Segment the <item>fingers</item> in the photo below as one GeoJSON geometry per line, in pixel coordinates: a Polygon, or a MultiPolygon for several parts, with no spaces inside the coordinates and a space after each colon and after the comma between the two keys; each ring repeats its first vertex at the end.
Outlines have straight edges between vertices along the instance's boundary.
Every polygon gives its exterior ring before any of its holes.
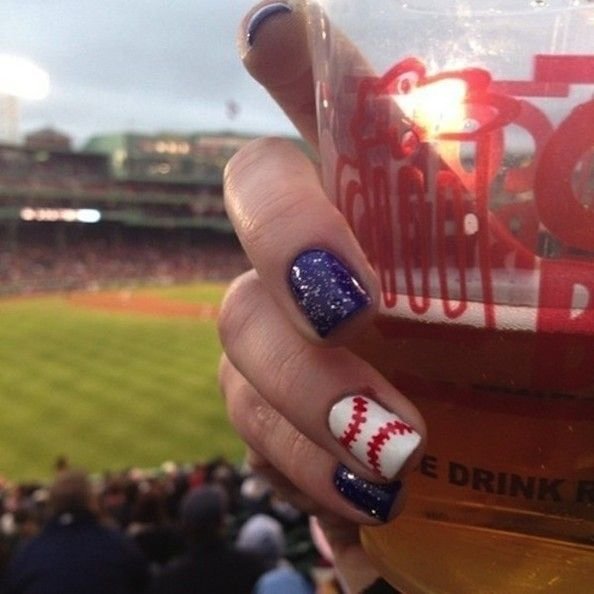
{"type": "MultiPolygon", "coordinates": [[[[318,146],[318,127],[316,113],[316,84],[318,93],[332,93],[332,102],[335,106],[333,117],[340,117],[351,112],[345,107],[355,99],[342,91],[343,82],[340,78],[326,78],[333,73],[319,71],[316,81],[310,48],[315,42],[308,35],[308,20],[321,22],[326,19],[320,8],[311,6],[307,10],[304,0],[264,0],[255,6],[242,21],[238,34],[239,51],[246,69],[258,82],[264,86],[288,116],[302,135],[314,148],[318,146]]],[[[372,67],[353,44],[337,27],[333,25],[330,39],[322,41],[333,46],[333,52],[341,55],[344,63],[352,65],[352,71],[361,76],[374,73],[372,67]]]]}
{"type": "MultiPolygon", "coordinates": [[[[252,142],[232,158],[225,171],[225,204],[233,226],[255,270],[236,281],[228,293],[219,316],[220,335],[225,351],[220,376],[231,420],[259,460],[267,460],[280,474],[319,505],[359,522],[369,518],[384,520],[400,510],[400,479],[419,463],[426,429],[415,407],[370,365],[340,345],[351,344],[358,333],[368,329],[379,306],[379,282],[348,225],[323,191],[315,168],[292,143],[271,139],[252,142]]],[[[243,22],[238,41],[244,62],[252,75],[268,89],[307,140],[317,143],[315,97],[303,2],[265,1],[252,10],[243,22]]],[[[363,73],[369,71],[348,42],[333,30],[332,42],[351,55],[363,73]]],[[[326,80],[325,92],[339,92],[340,86],[326,80]]],[[[353,101],[351,96],[335,101],[353,101]]]]}
{"type": "Polygon", "coordinates": [[[257,471],[264,472],[281,494],[306,513],[314,514],[330,509],[336,514],[353,522],[370,524],[384,522],[401,512],[404,501],[404,491],[400,482],[382,486],[361,479],[336,462],[333,457],[301,433],[265,401],[224,356],[220,369],[220,384],[225,397],[230,419],[241,436],[252,449],[250,461],[257,471]]]}
{"type": "MultiPolygon", "coordinates": [[[[423,421],[414,406],[398,392],[370,365],[344,348],[325,348],[311,344],[296,332],[266,292],[255,273],[244,276],[231,288],[222,307],[219,319],[221,340],[228,358],[246,379],[278,414],[287,419],[296,430],[337,460],[368,480],[390,481],[400,477],[420,463],[423,421]]],[[[268,419],[254,418],[255,424],[268,425],[268,419]]]]}
{"type": "MultiPolygon", "coordinates": [[[[379,304],[377,280],[350,229],[323,192],[316,170],[293,144],[276,140],[262,140],[251,144],[235,156],[227,166],[225,177],[226,209],[245,250],[270,293],[303,335],[312,339],[325,338],[336,344],[346,340],[368,324],[379,304]]],[[[257,5],[244,19],[239,31],[239,46],[245,65],[252,75],[266,87],[308,140],[317,142],[315,98],[311,61],[306,28],[305,2],[268,0],[257,5]]],[[[354,47],[335,30],[333,40],[364,72],[366,67],[354,47]]]]}
{"type": "Polygon", "coordinates": [[[225,205],[240,241],[268,291],[302,334],[310,339],[335,337],[337,342],[353,335],[369,323],[378,306],[379,298],[378,281],[346,221],[325,195],[313,165],[291,142],[274,139],[261,139],[253,142],[233,157],[225,171],[225,205]]]}
{"type": "Polygon", "coordinates": [[[264,86],[285,112],[306,140],[313,146],[317,146],[317,132],[315,98],[311,63],[307,40],[305,13],[295,3],[281,2],[268,0],[260,3],[250,11],[241,24],[238,35],[238,44],[240,53],[246,68],[254,78],[264,86]]]}

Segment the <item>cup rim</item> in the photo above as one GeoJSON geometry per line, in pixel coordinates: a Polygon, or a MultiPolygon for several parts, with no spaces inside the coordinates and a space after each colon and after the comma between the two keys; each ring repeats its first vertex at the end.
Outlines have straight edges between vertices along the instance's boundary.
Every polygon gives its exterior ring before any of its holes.
{"type": "MultiPolygon", "coordinates": [[[[509,17],[513,15],[523,15],[521,14],[540,15],[567,12],[594,10],[594,4],[586,5],[576,5],[574,0],[567,0],[568,4],[564,6],[552,6],[548,5],[538,6],[528,6],[521,8],[498,8],[494,7],[486,8],[461,8],[457,16],[464,18],[483,17],[487,16],[492,18],[503,17],[509,17]]],[[[445,15],[454,16],[454,11],[450,8],[437,9],[433,8],[418,7],[412,6],[415,4],[414,0],[401,0],[400,3],[402,9],[412,14],[416,13],[426,15],[445,15]]]]}

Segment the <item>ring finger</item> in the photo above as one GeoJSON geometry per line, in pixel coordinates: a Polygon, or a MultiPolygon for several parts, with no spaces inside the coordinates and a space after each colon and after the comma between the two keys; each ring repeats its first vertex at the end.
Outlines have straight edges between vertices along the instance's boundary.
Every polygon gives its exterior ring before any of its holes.
{"type": "Polygon", "coordinates": [[[328,509],[334,513],[356,523],[367,523],[384,522],[400,513],[405,501],[405,490],[401,481],[381,484],[365,480],[337,461],[333,456],[301,433],[283,417],[248,383],[227,358],[223,357],[220,368],[220,385],[225,398],[230,420],[252,451],[251,460],[257,460],[265,476],[274,478],[273,484],[281,489],[281,494],[305,512],[315,514],[328,509]]]}
{"type": "Polygon", "coordinates": [[[220,335],[226,353],[232,363],[266,401],[299,431],[333,456],[369,479],[390,481],[417,465],[420,460],[422,436],[425,431],[423,422],[416,408],[369,364],[345,348],[328,348],[313,344],[297,333],[265,290],[256,272],[242,276],[228,292],[219,317],[220,335]]]}

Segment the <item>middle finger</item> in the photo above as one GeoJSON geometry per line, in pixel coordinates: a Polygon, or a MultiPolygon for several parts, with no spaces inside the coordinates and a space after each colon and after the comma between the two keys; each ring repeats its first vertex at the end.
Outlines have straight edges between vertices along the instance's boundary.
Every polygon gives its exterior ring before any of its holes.
{"type": "Polygon", "coordinates": [[[423,422],[416,408],[370,365],[345,348],[325,348],[310,343],[298,334],[266,292],[256,274],[251,272],[235,283],[228,293],[219,316],[220,334],[227,357],[264,399],[304,435],[364,478],[391,480],[417,465],[421,455],[421,437],[424,433],[423,422]]]}
{"type": "Polygon", "coordinates": [[[266,139],[253,142],[236,154],[227,165],[225,176],[225,200],[227,211],[242,245],[269,293],[303,336],[314,341],[332,336],[335,341],[343,341],[370,322],[380,299],[377,278],[346,221],[324,193],[317,173],[311,162],[291,142],[274,139],[266,139]]]}

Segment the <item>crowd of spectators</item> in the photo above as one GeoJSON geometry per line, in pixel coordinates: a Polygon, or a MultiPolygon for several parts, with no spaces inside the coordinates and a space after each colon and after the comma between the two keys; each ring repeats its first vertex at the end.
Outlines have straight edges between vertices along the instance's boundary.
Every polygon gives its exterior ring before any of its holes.
{"type": "Polygon", "coordinates": [[[164,464],[161,468],[149,471],[134,469],[94,476],[70,467],[66,458],[61,458],[56,466],[56,475],[47,483],[10,485],[6,480],[0,486],[0,592],[4,594],[137,593],[158,594],[302,594],[341,593],[331,565],[315,544],[310,519],[287,503],[277,499],[265,480],[222,459],[191,465],[164,464]]]}
{"type": "Polygon", "coordinates": [[[153,233],[144,232],[140,237],[90,235],[72,238],[62,243],[46,240],[42,237],[32,237],[24,241],[8,243],[0,248],[0,294],[26,294],[55,291],[88,290],[145,284],[161,285],[202,280],[228,281],[248,268],[248,262],[243,252],[232,238],[207,235],[200,241],[181,241],[177,234],[153,233]]]}

